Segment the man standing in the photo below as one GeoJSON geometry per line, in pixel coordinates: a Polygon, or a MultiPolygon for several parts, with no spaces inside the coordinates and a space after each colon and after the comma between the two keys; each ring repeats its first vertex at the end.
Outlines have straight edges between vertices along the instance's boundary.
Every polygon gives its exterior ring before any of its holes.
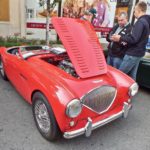
{"type": "Polygon", "coordinates": [[[138,70],[139,63],[141,59],[144,55],[146,50],[146,45],[148,41],[148,37],[150,32],[149,25],[148,21],[147,20],[146,9],[147,11],[147,5],[145,2],[141,1],[136,4],[134,12],[134,16],[138,19],[137,20],[132,29],[131,34],[122,36],[118,35],[114,35],[112,36],[112,40],[120,43],[123,42],[127,43],[128,47],[126,50],[126,53],[120,66],[119,69],[130,76],[135,80],[136,80],[137,68],[138,70]]]}
{"type": "Polygon", "coordinates": [[[113,34],[117,34],[121,36],[126,35],[128,35],[131,31],[131,26],[129,22],[128,21],[128,16],[126,12],[121,12],[118,16],[118,24],[116,24],[106,38],[107,41],[110,42],[108,48],[108,50],[107,63],[112,66],[118,69],[119,68],[125,54],[125,47],[126,49],[125,43],[121,43],[115,42],[112,41],[111,38],[113,34]]]}

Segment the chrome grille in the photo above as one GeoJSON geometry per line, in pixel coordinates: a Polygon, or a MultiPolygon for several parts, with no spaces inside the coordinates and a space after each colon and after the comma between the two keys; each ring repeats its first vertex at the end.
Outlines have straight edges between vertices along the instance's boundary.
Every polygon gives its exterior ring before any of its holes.
{"type": "Polygon", "coordinates": [[[102,113],[108,110],[111,106],[116,96],[116,88],[115,88],[111,86],[102,86],[100,87],[95,89],[86,94],[82,99],[82,103],[91,109],[99,113],[102,113]]]}

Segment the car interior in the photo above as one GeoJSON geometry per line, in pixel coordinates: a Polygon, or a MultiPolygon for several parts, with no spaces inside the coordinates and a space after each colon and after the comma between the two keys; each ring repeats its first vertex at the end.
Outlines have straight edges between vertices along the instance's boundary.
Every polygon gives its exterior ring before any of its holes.
{"type": "MultiPolygon", "coordinates": [[[[26,51],[39,50],[43,49],[42,48],[42,46],[29,46],[25,47],[21,47],[21,50],[26,51]]],[[[15,55],[18,55],[19,51],[19,48],[15,47],[15,48],[10,49],[9,48],[8,53],[15,55]]]]}
{"type": "Polygon", "coordinates": [[[13,48],[9,50],[8,49],[8,53],[15,55],[18,55],[19,51],[19,48],[13,48]]]}

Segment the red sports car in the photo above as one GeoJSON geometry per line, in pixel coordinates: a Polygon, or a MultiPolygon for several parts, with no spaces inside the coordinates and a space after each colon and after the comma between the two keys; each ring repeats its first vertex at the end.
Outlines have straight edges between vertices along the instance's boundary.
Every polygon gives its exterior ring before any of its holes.
{"type": "Polygon", "coordinates": [[[68,139],[84,134],[89,137],[93,130],[110,122],[120,117],[127,117],[129,111],[131,107],[131,99],[138,91],[138,85],[129,77],[118,70],[107,65],[103,53],[102,49],[95,32],[89,22],[81,20],[68,18],[53,18],[52,22],[62,42],[65,49],[56,47],[51,48],[44,46],[26,46],[6,48],[1,46],[0,51],[0,72],[3,79],[7,79],[12,83],[19,93],[23,96],[25,100],[31,104],[36,125],[40,133],[47,139],[51,141],[55,139],[61,134],[68,139]]]}

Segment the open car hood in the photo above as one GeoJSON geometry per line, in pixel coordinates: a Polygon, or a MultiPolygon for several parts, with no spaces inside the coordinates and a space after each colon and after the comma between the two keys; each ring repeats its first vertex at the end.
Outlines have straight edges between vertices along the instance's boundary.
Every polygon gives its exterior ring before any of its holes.
{"type": "Polygon", "coordinates": [[[53,17],[52,20],[53,25],[61,40],[73,64],[78,75],[82,78],[86,78],[104,74],[107,72],[107,67],[105,59],[102,48],[98,40],[98,38],[95,31],[91,24],[87,21],[79,20],[80,19],[64,18],[53,17]]]}

